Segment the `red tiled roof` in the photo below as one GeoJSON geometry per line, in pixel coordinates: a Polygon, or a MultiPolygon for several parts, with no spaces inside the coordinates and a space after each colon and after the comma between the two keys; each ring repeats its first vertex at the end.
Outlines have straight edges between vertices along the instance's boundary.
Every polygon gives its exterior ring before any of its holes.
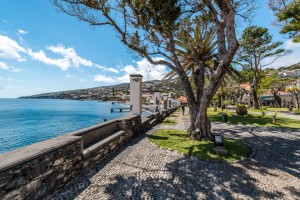
{"type": "Polygon", "coordinates": [[[178,101],[182,103],[187,103],[187,97],[183,96],[179,96],[181,97],[177,98],[178,101]]]}

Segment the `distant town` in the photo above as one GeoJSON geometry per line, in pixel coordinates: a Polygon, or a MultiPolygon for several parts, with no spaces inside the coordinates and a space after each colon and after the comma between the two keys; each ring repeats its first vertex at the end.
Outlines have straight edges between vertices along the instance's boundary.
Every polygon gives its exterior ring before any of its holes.
{"type": "MultiPolygon", "coordinates": [[[[65,91],[56,92],[39,94],[34,95],[30,96],[24,96],[19,98],[25,99],[27,98],[34,99],[59,99],[82,100],[87,100],[110,101],[129,101],[130,87],[129,83],[124,83],[122,84],[108,86],[98,87],[85,89],[65,91]]],[[[155,80],[151,81],[147,81],[143,82],[142,86],[143,94],[143,98],[145,102],[150,100],[148,99],[152,97],[154,91],[155,92],[168,93],[172,92],[176,98],[177,97],[184,95],[183,90],[178,80],[155,80]]]]}

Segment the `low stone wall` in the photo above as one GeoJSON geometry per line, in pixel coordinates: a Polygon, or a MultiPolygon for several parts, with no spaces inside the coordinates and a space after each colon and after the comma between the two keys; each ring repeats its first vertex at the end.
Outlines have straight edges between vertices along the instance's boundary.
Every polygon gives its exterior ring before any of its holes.
{"type": "Polygon", "coordinates": [[[74,178],[81,170],[82,141],[80,137],[65,136],[61,136],[49,140],[38,143],[13,151],[0,155],[0,199],[40,199],[52,193],[59,186],[74,178]]]}
{"type": "Polygon", "coordinates": [[[45,199],[57,189],[80,174],[85,169],[94,165],[105,156],[128,140],[136,135],[144,132],[163,120],[167,116],[176,110],[175,108],[159,113],[154,113],[147,117],[142,119],[137,115],[131,115],[107,122],[51,139],[44,141],[19,149],[2,154],[0,154],[0,199],[45,199]]]}

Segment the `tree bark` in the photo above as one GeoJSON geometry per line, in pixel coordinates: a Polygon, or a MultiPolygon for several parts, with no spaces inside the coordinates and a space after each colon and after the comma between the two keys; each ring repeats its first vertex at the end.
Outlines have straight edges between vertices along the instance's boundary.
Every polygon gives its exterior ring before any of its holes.
{"type": "Polygon", "coordinates": [[[218,93],[217,95],[218,99],[218,105],[217,103],[219,109],[220,107],[221,109],[222,101],[222,95],[218,93]]]}
{"type": "Polygon", "coordinates": [[[253,108],[255,109],[259,109],[259,105],[258,94],[257,95],[258,89],[258,76],[259,76],[257,71],[256,69],[255,74],[253,80],[253,86],[252,90],[253,98],[253,108]]]}
{"type": "Polygon", "coordinates": [[[281,102],[281,98],[278,94],[278,92],[274,91],[272,91],[272,93],[274,97],[275,100],[279,106],[280,107],[282,107],[281,102]]]}
{"type": "Polygon", "coordinates": [[[295,96],[296,102],[296,109],[299,110],[299,99],[298,92],[295,96]]]}

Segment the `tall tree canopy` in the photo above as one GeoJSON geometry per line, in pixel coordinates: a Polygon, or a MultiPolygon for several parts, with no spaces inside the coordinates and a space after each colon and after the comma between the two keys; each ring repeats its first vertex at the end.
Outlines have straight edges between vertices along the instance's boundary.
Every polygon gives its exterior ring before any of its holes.
{"type": "MultiPolygon", "coordinates": [[[[249,12],[249,5],[254,1],[246,0],[225,0],[223,1],[215,0],[127,0],[51,0],[52,3],[62,12],[87,22],[93,26],[109,25],[116,31],[120,41],[132,51],[145,58],[152,64],[161,64],[167,66],[177,74],[182,83],[186,93],[190,110],[191,122],[191,131],[195,131],[198,139],[204,138],[212,138],[211,126],[207,116],[207,109],[211,100],[225,76],[232,60],[239,46],[235,31],[235,17],[236,13],[242,15],[249,12]],[[204,89],[203,84],[198,84],[196,89],[203,92],[194,94],[193,89],[184,65],[176,49],[180,49],[180,45],[176,42],[185,36],[195,31],[199,25],[199,21],[195,19],[208,20],[213,25],[215,30],[216,54],[217,60],[216,64],[212,69],[212,76],[204,89]]],[[[194,43],[194,49],[191,53],[193,61],[199,70],[203,68],[201,61],[197,56],[193,56],[202,44],[194,43]]]]}
{"type": "Polygon", "coordinates": [[[272,35],[268,34],[268,29],[260,27],[254,26],[250,26],[245,29],[240,40],[240,48],[238,54],[238,60],[244,63],[245,68],[249,70],[253,71],[252,84],[253,106],[255,109],[259,109],[258,94],[261,72],[262,67],[266,66],[270,64],[275,61],[279,57],[284,55],[288,52],[278,47],[283,43],[281,42],[272,42],[272,35]],[[263,65],[262,60],[266,58],[272,58],[272,61],[263,65]]]}
{"type": "Polygon", "coordinates": [[[282,27],[281,33],[284,34],[288,34],[290,38],[292,38],[294,43],[299,43],[300,41],[300,0],[270,0],[269,3],[270,8],[273,10],[276,16],[279,23],[282,27]]]}

